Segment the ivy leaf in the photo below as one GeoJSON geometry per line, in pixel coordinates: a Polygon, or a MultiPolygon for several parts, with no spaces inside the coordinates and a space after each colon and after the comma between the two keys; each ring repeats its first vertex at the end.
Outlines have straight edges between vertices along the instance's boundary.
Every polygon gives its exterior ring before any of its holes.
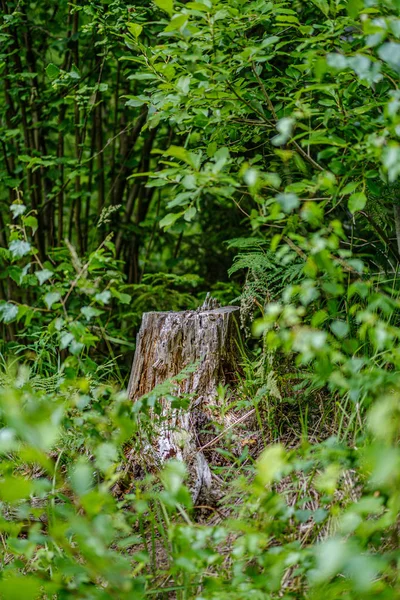
{"type": "Polygon", "coordinates": [[[297,195],[293,193],[281,193],[276,196],[276,200],[277,199],[282,209],[286,214],[297,208],[300,204],[299,199],[297,195]]]}
{"type": "Polygon", "coordinates": [[[9,249],[11,253],[14,258],[20,258],[26,255],[30,252],[31,248],[31,244],[28,242],[21,240],[14,240],[9,244],[9,249]]]}
{"type": "Polygon", "coordinates": [[[331,324],[331,329],[334,334],[339,338],[341,339],[345,338],[348,334],[349,330],[349,326],[348,325],[345,321],[337,320],[331,324]]]}
{"type": "Polygon", "coordinates": [[[379,57],[384,61],[392,68],[400,74],[400,44],[393,42],[389,42],[384,44],[379,48],[378,53],[379,57]]]}
{"type": "Polygon", "coordinates": [[[75,355],[79,354],[84,347],[84,344],[80,342],[73,340],[70,345],[69,348],[69,352],[70,350],[71,354],[75,355]]]}
{"type": "Polygon", "coordinates": [[[54,304],[60,300],[61,296],[62,295],[58,292],[48,292],[44,297],[44,301],[48,308],[49,309],[51,309],[54,304]]]}
{"type": "Polygon", "coordinates": [[[169,14],[169,16],[172,16],[174,8],[173,5],[173,0],[153,0],[156,5],[157,6],[169,14]]]}
{"type": "Polygon", "coordinates": [[[68,347],[74,339],[74,335],[69,332],[66,332],[62,334],[60,340],[60,349],[62,350],[68,347]]]}
{"type": "Polygon", "coordinates": [[[44,269],[35,272],[35,276],[36,276],[38,280],[40,285],[41,285],[50,278],[53,274],[53,272],[48,269],[44,269]]]}
{"type": "Polygon", "coordinates": [[[104,290],[104,291],[95,295],[95,299],[99,302],[104,305],[108,303],[110,301],[111,297],[111,292],[108,290],[104,290]]]}
{"type": "Polygon", "coordinates": [[[87,321],[94,317],[100,316],[104,312],[96,308],[89,306],[85,306],[81,308],[81,313],[83,314],[87,321]]]}
{"type": "Polygon", "coordinates": [[[2,321],[5,323],[9,323],[16,319],[16,318],[18,314],[18,307],[14,304],[8,302],[1,305],[0,306],[0,321],[2,321]]]}
{"type": "Polygon", "coordinates": [[[10,211],[12,212],[13,218],[14,219],[23,214],[26,210],[26,206],[23,204],[12,204],[10,207],[10,211]]]}
{"type": "Polygon", "coordinates": [[[353,213],[353,214],[358,211],[363,210],[366,204],[367,200],[366,195],[362,192],[358,193],[355,193],[350,196],[348,203],[348,207],[351,213],[353,213]]]}
{"type": "Polygon", "coordinates": [[[30,227],[32,230],[32,235],[34,235],[37,230],[38,226],[38,223],[37,218],[31,215],[30,215],[24,218],[24,226],[26,227],[30,227]]]}

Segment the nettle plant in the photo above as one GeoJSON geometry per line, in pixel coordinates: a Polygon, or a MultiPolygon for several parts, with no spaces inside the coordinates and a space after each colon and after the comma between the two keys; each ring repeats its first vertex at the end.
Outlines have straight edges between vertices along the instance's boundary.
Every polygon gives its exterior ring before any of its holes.
{"type": "Polygon", "coordinates": [[[46,359],[56,369],[64,360],[64,367],[75,369],[78,365],[85,369],[93,369],[95,365],[90,357],[91,350],[98,348],[100,344],[111,344],[133,346],[123,338],[119,340],[121,312],[126,312],[132,297],[125,291],[124,276],[115,257],[115,249],[110,235],[92,252],[85,258],[80,259],[75,249],[66,239],[64,246],[50,250],[47,259],[42,262],[33,239],[37,229],[36,211],[29,211],[20,199],[10,206],[13,220],[10,226],[10,239],[8,249],[2,249],[1,258],[3,265],[2,273],[3,289],[8,286],[8,300],[0,300],[0,321],[6,326],[4,330],[13,351],[25,352],[25,358],[31,361],[34,369],[39,369],[38,361],[46,359]],[[25,344],[26,339],[29,344],[29,350],[25,344]]]}

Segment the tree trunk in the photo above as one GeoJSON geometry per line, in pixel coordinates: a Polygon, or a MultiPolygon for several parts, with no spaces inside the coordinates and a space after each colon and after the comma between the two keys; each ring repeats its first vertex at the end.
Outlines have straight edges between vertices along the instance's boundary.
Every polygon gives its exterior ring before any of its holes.
{"type": "Polygon", "coordinates": [[[185,461],[189,474],[189,483],[194,503],[198,501],[200,494],[203,498],[208,496],[211,486],[211,472],[203,452],[199,450],[202,426],[207,422],[218,407],[218,386],[234,380],[237,367],[238,307],[211,308],[205,305],[196,311],[174,312],[150,312],[144,314],[137,340],[137,345],[128,388],[129,397],[135,401],[154,390],[161,410],[153,412],[154,426],[154,438],[142,454],[149,467],[160,467],[167,459],[175,458],[185,461]],[[189,409],[171,408],[171,397],[180,399],[189,398],[189,409]],[[169,379],[170,386],[162,386],[169,379]]]}

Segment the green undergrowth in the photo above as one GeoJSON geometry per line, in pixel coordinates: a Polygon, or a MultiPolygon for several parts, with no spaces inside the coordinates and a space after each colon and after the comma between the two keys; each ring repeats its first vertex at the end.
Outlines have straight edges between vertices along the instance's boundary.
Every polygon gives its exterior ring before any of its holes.
{"type": "MultiPolygon", "coordinates": [[[[345,429],[340,432],[340,421],[330,426],[330,435],[321,442],[307,435],[305,414],[298,430],[281,438],[266,426],[273,410],[276,426],[280,418],[276,406],[267,404],[268,395],[253,390],[260,383],[261,373],[251,379],[244,365],[240,389],[242,404],[234,408],[237,416],[258,404],[257,418],[251,418],[225,433],[216,446],[224,460],[211,467],[222,498],[212,506],[194,507],[186,483],[185,465],[176,461],[169,462],[159,473],[146,474],[138,468],[138,455],[151,434],[151,415],[164,388],[133,405],[118,387],[83,377],[50,383],[32,376],[26,368],[11,367],[3,377],[0,394],[1,428],[0,433],[1,469],[0,479],[2,564],[0,595],[4,598],[76,598],[127,599],[151,597],[188,599],[259,598],[394,598],[399,594],[398,569],[399,450],[396,446],[400,422],[399,396],[394,393],[385,396],[368,411],[355,445],[345,429]]],[[[219,401],[230,403],[228,392],[219,401]]]]}

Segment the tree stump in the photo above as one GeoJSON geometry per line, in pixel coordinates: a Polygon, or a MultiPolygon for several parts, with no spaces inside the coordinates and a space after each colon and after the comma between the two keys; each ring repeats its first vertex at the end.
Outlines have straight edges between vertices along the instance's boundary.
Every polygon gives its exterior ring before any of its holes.
{"type": "Polygon", "coordinates": [[[199,448],[199,432],[218,399],[218,386],[227,384],[234,379],[237,368],[238,307],[233,306],[213,308],[206,304],[196,311],[174,312],[150,312],[143,315],[141,327],[137,337],[137,344],[128,389],[129,397],[134,401],[149,393],[161,384],[174,377],[171,395],[175,397],[190,396],[191,400],[188,409],[172,409],[170,401],[163,397],[158,400],[161,404],[161,415],[157,418],[154,413],[155,434],[151,445],[145,449],[147,463],[159,467],[170,458],[180,459],[186,463],[189,474],[189,485],[194,503],[207,496],[211,486],[211,472],[203,453],[199,448]],[[185,377],[176,377],[186,370],[185,377]]]}

